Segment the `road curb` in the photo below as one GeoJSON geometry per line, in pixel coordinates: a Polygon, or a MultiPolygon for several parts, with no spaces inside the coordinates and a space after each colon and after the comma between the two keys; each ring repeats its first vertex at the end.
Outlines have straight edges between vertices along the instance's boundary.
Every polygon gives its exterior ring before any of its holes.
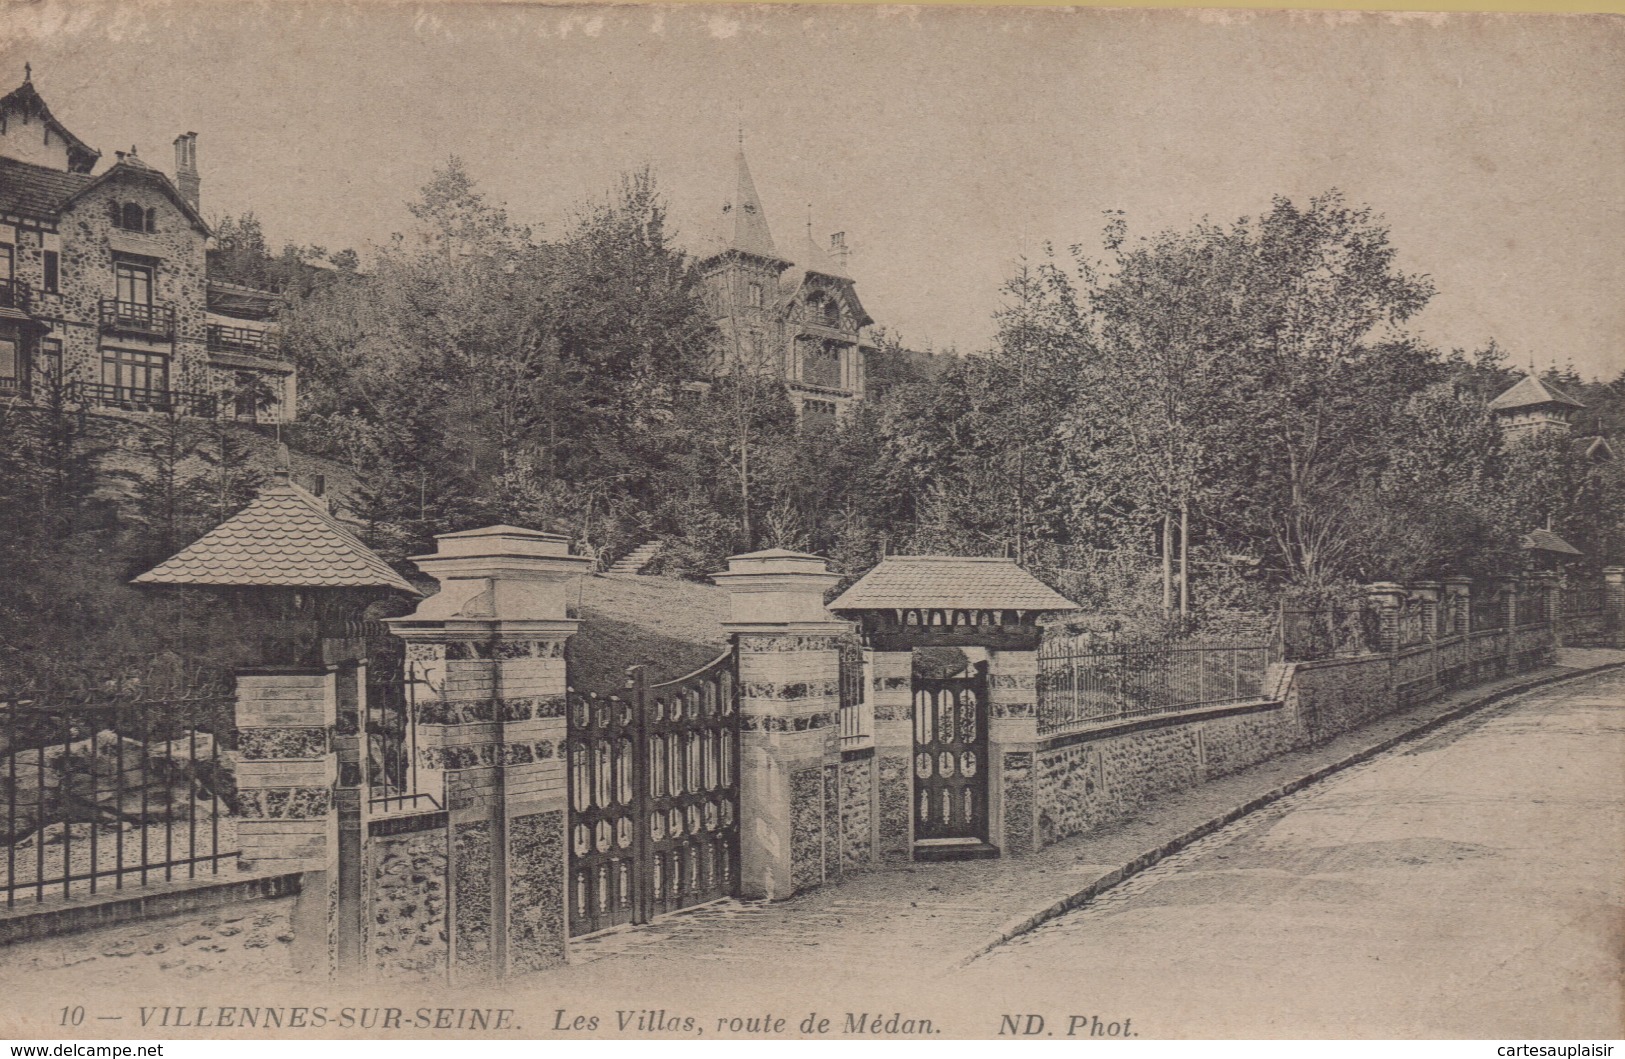
{"type": "Polygon", "coordinates": [[[964,967],[999,946],[1073,910],[1169,856],[1240,819],[1336,773],[1359,764],[1497,702],[1533,689],[1557,684],[1625,667],[1625,662],[1615,662],[1521,682],[1466,701],[1408,729],[1287,782],[1207,820],[1098,877],[1084,887],[1032,913],[1009,920],[956,962],[955,969],[964,967]]]}

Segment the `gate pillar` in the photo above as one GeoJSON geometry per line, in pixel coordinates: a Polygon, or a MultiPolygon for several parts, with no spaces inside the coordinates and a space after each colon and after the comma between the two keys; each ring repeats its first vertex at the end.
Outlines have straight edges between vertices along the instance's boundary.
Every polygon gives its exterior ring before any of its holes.
{"type": "Polygon", "coordinates": [[[1031,642],[988,650],[989,756],[991,766],[989,840],[1009,856],[1037,851],[1040,841],[1036,791],[1038,766],[1037,695],[1038,655],[1035,635],[1031,642]]]}
{"type": "Polygon", "coordinates": [[[872,651],[873,742],[875,753],[876,859],[883,862],[912,860],[913,836],[912,786],[913,734],[912,650],[877,650],[872,651]]]}
{"type": "Polygon", "coordinates": [[[713,580],[731,593],[731,631],[738,650],[741,716],[740,831],[742,896],[778,899],[818,886],[839,871],[839,646],[852,624],[831,619],[824,607],[824,592],[838,581],[823,558],[777,549],[730,557],[728,571],[713,575],[713,580]]]}
{"type": "Polygon", "coordinates": [[[1604,588],[1604,602],[1607,626],[1611,643],[1616,647],[1625,647],[1625,566],[1608,566],[1603,568],[1604,588]]]}
{"type": "Polygon", "coordinates": [[[412,560],[442,586],[411,615],[386,622],[407,644],[407,661],[419,683],[414,736],[420,790],[444,790],[449,835],[446,889],[449,893],[451,972],[457,978],[501,977],[563,963],[566,953],[566,764],[561,749],[566,733],[566,644],[580,623],[568,616],[566,582],[591,570],[591,559],[571,555],[565,537],[509,526],[494,527],[436,536],[437,552],[412,560]]]}

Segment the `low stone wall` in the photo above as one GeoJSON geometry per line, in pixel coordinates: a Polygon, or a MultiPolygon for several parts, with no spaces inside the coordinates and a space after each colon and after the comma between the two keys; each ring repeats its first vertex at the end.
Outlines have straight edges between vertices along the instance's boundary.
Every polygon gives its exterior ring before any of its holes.
{"type": "Polygon", "coordinates": [[[1032,753],[1007,753],[1001,766],[1007,814],[1011,797],[1036,797],[1040,848],[1132,814],[1151,798],[1244,769],[1289,750],[1319,743],[1374,720],[1432,699],[1452,686],[1467,686],[1552,665],[1555,657],[1556,631],[1549,623],[1454,637],[1389,653],[1278,666],[1264,681],[1273,701],[1198,709],[1181,713],[1121,721],[1050,737],[1032,753]]]}
{"type": "Polygon", "coordinates": [[[1300,717],[1305,743],[1319,742],[1394,711],[1395,691],[1392,681],[1392,661],[1388,655],[1374,655],[1366,657],[1297,664],[1293,667],[1286,695],[1287,708],[1300,717]]]}
{"type": "MultiPolygon", "coordinates": [[[[1038,846],[1043,847],[1130,815],[1156,795],[1193,786],[1213,777],[1237,771],[1293,746],[1298,725],[1277,702],[1208,708],[1114,724],[1052,738],[1035,756],[1035,794],[1038,804],[1038,846]]],[[[1010,797],[1011,758],[1029,756],[1007,754],[1005,766],[1006,799],[1010,797]]]]}
{"type": "Polygon", "coordinates": [[[1559,622],[1559,638],[1562,646],[1581,647],[1619,647],[1622,641],[1610,613],[1605,611],[1586,615],[1574,615],[1563,617],[1559,622]]]}

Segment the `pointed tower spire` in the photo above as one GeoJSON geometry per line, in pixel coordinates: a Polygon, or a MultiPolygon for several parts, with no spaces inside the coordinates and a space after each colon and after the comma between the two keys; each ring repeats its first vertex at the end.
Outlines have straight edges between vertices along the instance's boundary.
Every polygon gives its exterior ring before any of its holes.
{"type": "Polygon", "coordinates": [[[732,200],[724,206],[724,218],[732,220],[732,230],[727,248],[778,261],[779,256],[747,163],[743,146],[743,133],[741,128],[739,146],[736,157],[736,189],[732,200]]]}

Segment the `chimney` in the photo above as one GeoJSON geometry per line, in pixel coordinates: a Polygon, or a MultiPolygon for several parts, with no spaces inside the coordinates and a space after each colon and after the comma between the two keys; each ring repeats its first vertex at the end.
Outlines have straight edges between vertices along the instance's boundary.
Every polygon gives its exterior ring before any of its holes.
{"type": "Polygon", "coordinates": [[[176,153],[176,184],[182,196],[194,210],[200,210],[200,178],[198,172],[196,158],[196,132],[187,132],[176,138],[174,142],[176,153]]]}
{"type": "Polygon", "coordinates": [[[847,270],[849,259],[850,250],[847,245],[844,231],[830,234],[830,253],[836,260],[843,271],[847,270]]]}

